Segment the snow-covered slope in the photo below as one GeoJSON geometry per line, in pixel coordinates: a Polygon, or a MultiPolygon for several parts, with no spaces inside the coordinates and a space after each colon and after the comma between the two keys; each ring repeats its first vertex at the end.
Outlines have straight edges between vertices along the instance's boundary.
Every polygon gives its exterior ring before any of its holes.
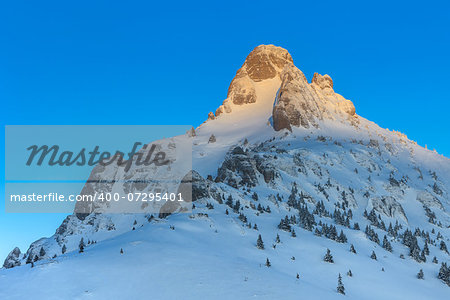
{"type": "Polygon", "coordinates": [[[52,237],[37,240],[24,255],[15,248],[5,261],[6,269],[0,270],[0,299],[21,299],[32,296],[41,299],[79,299],[144,298],[150,295],[159,299],[223,298],[308,299],[325,299],[341,297],[336,289],[340,273],[347,297],[358,299],[440,299],[449,294],[450,272],[444,263],[450,261],[446,246],[450,237],[450,160],[434,152],[424,149],[401,134],[383,129],[356,114],[352,103],[334,92],[331,77],[316,74],[310,84],[294,64],[287,50],[269,45],[257,47],[248,57],[231,84],[227,98],[214,114],[210,113],[207,121],[181,138],[192,143],[193,213],[163,214],[91,214],[87,216],[69,216],[52,237]],[[328,248],[332,253],[334,263],[323,261],[328,248]],[[78,253],[81,237],[86,244],[84,252],[78,253]],[[420,268],[425,276],[423,280],[416,278],[420,268]],[[257,241],[260,234],[265,248],[257,241]],[[25,262],[36,260],[33,267],[25,262]],[[350,251],[352,244],[356,254],[350,251]]]}

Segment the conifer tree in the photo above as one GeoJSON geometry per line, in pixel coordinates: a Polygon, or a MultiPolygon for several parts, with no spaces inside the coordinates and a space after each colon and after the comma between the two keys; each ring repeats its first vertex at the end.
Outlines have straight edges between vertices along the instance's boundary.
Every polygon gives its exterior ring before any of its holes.
{"type": "Polygon", "coordinates": [[[123,254],[124,252],[122,248],[120,250],[120,254],[123,254]]]}
{"type": "Polygon", "coordinates": [[[440,250],[444,251],[444,252],[448,253],[448,250],[446,245],[444,241],[441,241],[440,246],[440,250]]]}
{"type": "Polygon", "coordinates": [[[257,241],[257,248],[262,250],[264,249],[264,245],[261,235],[259,234],[257,241]]]}
{"type": "Polygon", "coordinates": [[[385,249],[390,252],[392,252],[392,247],[386,235],[384,235],[382,246],[385,249]]]}
{"type": "Polygon", "coordinates": [[[350,252],[354,253],[355,255],[357,253],[355,249],[353,244],[351,244],[350,248],[350,252]]]}
{"type": "Polygon", "coordinates": [[[441,267],[438,274],[438,279],[442,280],[445,283],[450,286],[450,269],[448,268],[446,263],[441,263],[441,267]]]}
{"type": "Polygon", "coordinates": [[[372,253],[370,257],[375,260],[377,260],[377,257],[374,251],[372,251],[372,253]]]}
{"type": "Polygon", "coordinates": [[[344,286],[342,282],[342,278],[340,272],[338,278],[337,292],[341,294],[345,295],[345,290],[344,286]]]}
{"type": "Polygon", "coordinates": [[[352,277],[353,275],[351,270],[349,269],[348,273],[347,271],[347,276],[352,277]]]}
{"type": "Polygon", "coordinates": [[[280,243],[281,241],[280,242],[280,238],[279,234],[277,234],[276,239],[276,243],[280,243]]]}
{"type": "Polygon", "coordinates": [[[39,254],[40,257],[44,257],[46,254],[46,253],[43,247],[41,247],[39,254]]]}
{"type": "Polygon", "coordinates": [[[64,244],[61,251],[62,251],[62,254],[66,253],[67,249],[65,244],[64,244]]]}
{"type": "Polygon", "coordinates": [[[84,240],[82,237],[79,244],[79,253],[83,253],[84,251],[85,246],[84,241],[84,240]]]}
{"type": "Polygon", "coordinates": [[[268,258],[266,260],[266,265],[265,263],[266,267],[271,267],[271,264],[268,258]]]}
{"type": "Polygon", "coordinates": [[[330,249],[327,249],[327,251],[325,255],[323,260],[326,262],[330,263],[334,263],[333,256],[332,257],[330,249]]]}
{"type": "Polygon", "coordinates": [[[420,279],[424,279],[424,274],[422,269],[421,268],[417,275],[417,278],[420,279]]]}

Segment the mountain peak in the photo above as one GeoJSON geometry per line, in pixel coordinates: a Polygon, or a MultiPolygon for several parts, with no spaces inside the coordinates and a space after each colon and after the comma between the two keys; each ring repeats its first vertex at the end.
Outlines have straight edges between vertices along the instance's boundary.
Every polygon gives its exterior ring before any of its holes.
{"type": "Polygon", "coordinates": [[[232,110],[231,105],[237,105],[239,106],[244,104],[255,103],[257,99],[256,84],[266,80],[277,79],[281,80],[280,76],[283,70],[286,65],[293,65],[293,59],[286,49],[272,45],[259,45],[253,49],[247,57],[243,65],[237,72],[228,89],[227,98],[223,103],[215,112],[216,117],[223,113],[230,113],[232,110]]]}
{"type": "Polygon", "coordinates": [[[287,50],[283,48],[272,45],[260,45],[255,48],[247,57],[242,67],[238,71],[236,77],[241,77],[246,75],[255,82],[273,78],[280,75],[281,72],[286,64],[293,64],[293,59],[287,50]]]}
{"type": "MultiPolygon", "coordinates": [[[[208,119],[212,120],[221,115],[237,111],[241,111],[244,120],[248,120],[250,111],[254,116],[256,111],[264,115],[259,116],[266,121],[272,120],[273,128],[277,131],[283,129],[292,130],[292,126],[305,128],[318,127],[320,122],[325,119],[343,121],[355,125],[357,120],[353,103],[333,91],[333,81],[329,75],[322,75],[315,73],[310,84],[303,72],[294,65],[292,57],[286,49],[272,45],[260,45],[252,50],[232,81],[228,90],[227,98],[214,114],[210,111],[208,119]],[[241,106],[245,106],[246,113],[242,111],[241,106]]],[[[238,120],[235,116],[234,121],[238,120]]]]}

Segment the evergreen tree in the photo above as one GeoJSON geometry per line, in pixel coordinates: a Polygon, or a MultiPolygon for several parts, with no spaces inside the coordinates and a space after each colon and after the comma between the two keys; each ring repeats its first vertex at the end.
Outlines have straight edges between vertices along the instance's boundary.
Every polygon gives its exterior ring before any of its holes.
{"type": "Polygon", "coordinates": [[[345,243],[347,242],[347,238],[341,229],[340,235],[337,238],[337,242],[341,243],[345,243]]]}
{"type": "Polygon", "coordinates": [[[435,255],[432,261],[433,263],[438,264],[438,261],[435,255]]]}
{"type": "Polygon", "coordinates": [[[345,295],[345,290],[344,286],[342,282],[342,278],[340,274],[340,272],[338,278],[337,292],[341,294],[345,295]]]}
{"type": "Polygon", "coordinates": [[[280,243],[281,241],[280,242],[280,238],[279,234],[277,234],[276,239],[276,243],[280,243]]]}
{"type": "Polygon", "coordinates": [[[351,270],[349,269],[348,273],[347,271],[347,276],[352,277],[353,275],[351,270]]]}
{"type": "Polygon", "coordinates": [[[424,254],[428,256],[429,254],[430,256],[430,253],[427,241],[425,241],[424,248],[423,247],[424,254]]]}
{"type": "Polygon", "coordinates": [[[323,259],[326,262],[330,263],[334,263],[333,256],[332,257],[330,249],[327,249],[327,251],[323,259]]]}
{"type": "Polygon", "coordinates": [[[417,275],[417,278],[420,279],[424,279],[424,274],[422,269],[421,268],[417,275]]]}
{"type": "Polygon", "coordinates": [[[266,265],[265,263],[266,267],[271,267],[271,264],[268,258],[266,260],[266,265]]]}
{"type": "Polygon", "coordinates": [[[377,260],[377,257],[374,251],[373,251],[370,257],[375,260],[377,260]]]}
{"type": "Polygon", "coordinates": [[[81,238],[79,245],[79,253],[83,253],[84,251],[85,246],[83,238],[81,238]]]}
{"type": "Polygon", "coordinates": [[[417,242],[413,244],[411,244],[410,249],[410,256],[415,260],[418,262],[422,261],[421,260],[420,255],[420,249],[417,243],[417,242]]]}
{"type": "Polygon", "coordinates": [[[353,252],[351,253],[357,254],[357,253],[352,243],[350,247],[350,252],[353,252]]]}
{"type": "Polygon", "coordinates": [[[298,279],[300,278],[299,273],[296,274],[296,275],[297,280],[298,279]]]}
{"type": "Polygon", "coordinates": [[[446,263],[441,263],[441,267],[438,274],[438,279],[442,280],[445,283],[450,286],[450,269],[448,268],[446,263]]]}
{"type": "Polygon", "coordinates": [[[259,235],[257,241],[257,248],[262,250],[264,249],[264,245],[261,235],[259,235]]]}
{"type": "Polygon", "coordinates": [[[425,252],[423,249],[419,257],[420,261],[425,262],[426,262],[426,257],[425,252]]]}
{"type": "Polygon", "coordinates": [[[294,229],[292,229],[291,235],[292,237],[296,237],[296,234],[294,229]]]}
{"type": "Polygon", "coordinates": [[[392,248],[391,244],[387,238],[387,237],[388,236],[384,235],[382,247],[387,250],[387,251],[392,252],[392,248]]]}
{"type": "Polygon", "coordinates": [[[233,207],[233,211],[236,213],[238,213],[240,208],[240,202],[238,199],[233,207]]]}
{"type": "Polygon", "coordinates": [[[120,250],[120,254],[123,254],[124,252],[122,248],[120,250]]]}
{"type": "Polygon", "coordinates": [[[231,195],[231,194],[227,197],[227,201],[224,203],[231,208],[232,208],[233,204],[233,199],[231,195]]]}
{"type": "Polygon", "coordinates": [[[39,254],[40,257],[44,257],[46,254],[46,253],[43,247],[41,247],[39,254]]]}
{"type": "Polygon", "coordinates": [[[64,244],[61,251],[62,251],[62,254],[66,253],[67,249],[65,244],[64,244]]]}
{"type": "Polygon", "coordinates": [[[444,241],[441,241],[440,246],[440,250],[444,251],[444,252],[448,253],[447,247],[444,241]]]}

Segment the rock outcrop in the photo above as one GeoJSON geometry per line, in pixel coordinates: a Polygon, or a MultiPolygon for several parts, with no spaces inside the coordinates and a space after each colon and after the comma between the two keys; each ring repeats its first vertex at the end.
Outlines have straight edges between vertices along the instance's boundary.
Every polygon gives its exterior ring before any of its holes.
{"type": "Polygon", "coordinates": [[[11,268],[22,265],[21,264],[20,259],[21,252],[19,248],[17,247],[15,247],[8,255],[5,260],[3,266],[5,268],[11,268]]]}
{"type": "Polygon", "coordinates": [[[240,146],[236,147],[228,153],[224,161],[218,170],[218,174],[215,180],[217,182],[222,182],[235,188],[244,186],[247,187],[255,187],[259,182],[258,178],[262,177],[267,184],[277,176],[275,167],[268,161],[261,158],[258,154],[251,151],[244,151],[240,146]]]}
{"type": "Polygon", "coordinates": [[[281,82],[273,107],[272,118],[273,127],[276,131],[287,129],[292,131],[292,127],[319,127],[320,120],[327,119],[355,123],[355,108],[352,102],[334,92],[332,78],[328,75],[321,75],[315,72],[311,84],[307,81],[306,76],[294,65],[292,57],[285,49],[271,45],[262,45],[255,48],[247,57],[243,65],[237,72],[228,89],[227,98],[214,114],[209,113],[208,120],[212,120],[224,113],[232,113],[234,107],[258,102],[256,88],[258,83],[267,80],[278,78],[281,82]]]}
{"type": "Polygon", "coordinates": [[[282,82],[273,109],[273,126],[276,131],[284,129],[292,130],[292,126],[308,128],[313,127],[319,127],[319,122],[324,119],[347,121],[352,119],[355,114],[355,109],[353,103],[333,91],[333,81],[329,75],[322,75],[315,73],[311,84],[308,83],[306,77],[299,69],[293,66],[286,66],[281,74],[282,82]]]}
{"type": "Polygon", "coordinates": [[[231,104],[240,105],[255,103],[257,99],[255,83],[268,79],[279,78],[283,68],[287,65],[293,65],[293,61],[291,56],[286,49],[272,45],[260,45],[253,50],[247,57],[242,67],[237,72],[228,89],[227,99],[223,103],[216,111],[216,117],[223,113],[229,113],[232,111],[231,104]]]}

